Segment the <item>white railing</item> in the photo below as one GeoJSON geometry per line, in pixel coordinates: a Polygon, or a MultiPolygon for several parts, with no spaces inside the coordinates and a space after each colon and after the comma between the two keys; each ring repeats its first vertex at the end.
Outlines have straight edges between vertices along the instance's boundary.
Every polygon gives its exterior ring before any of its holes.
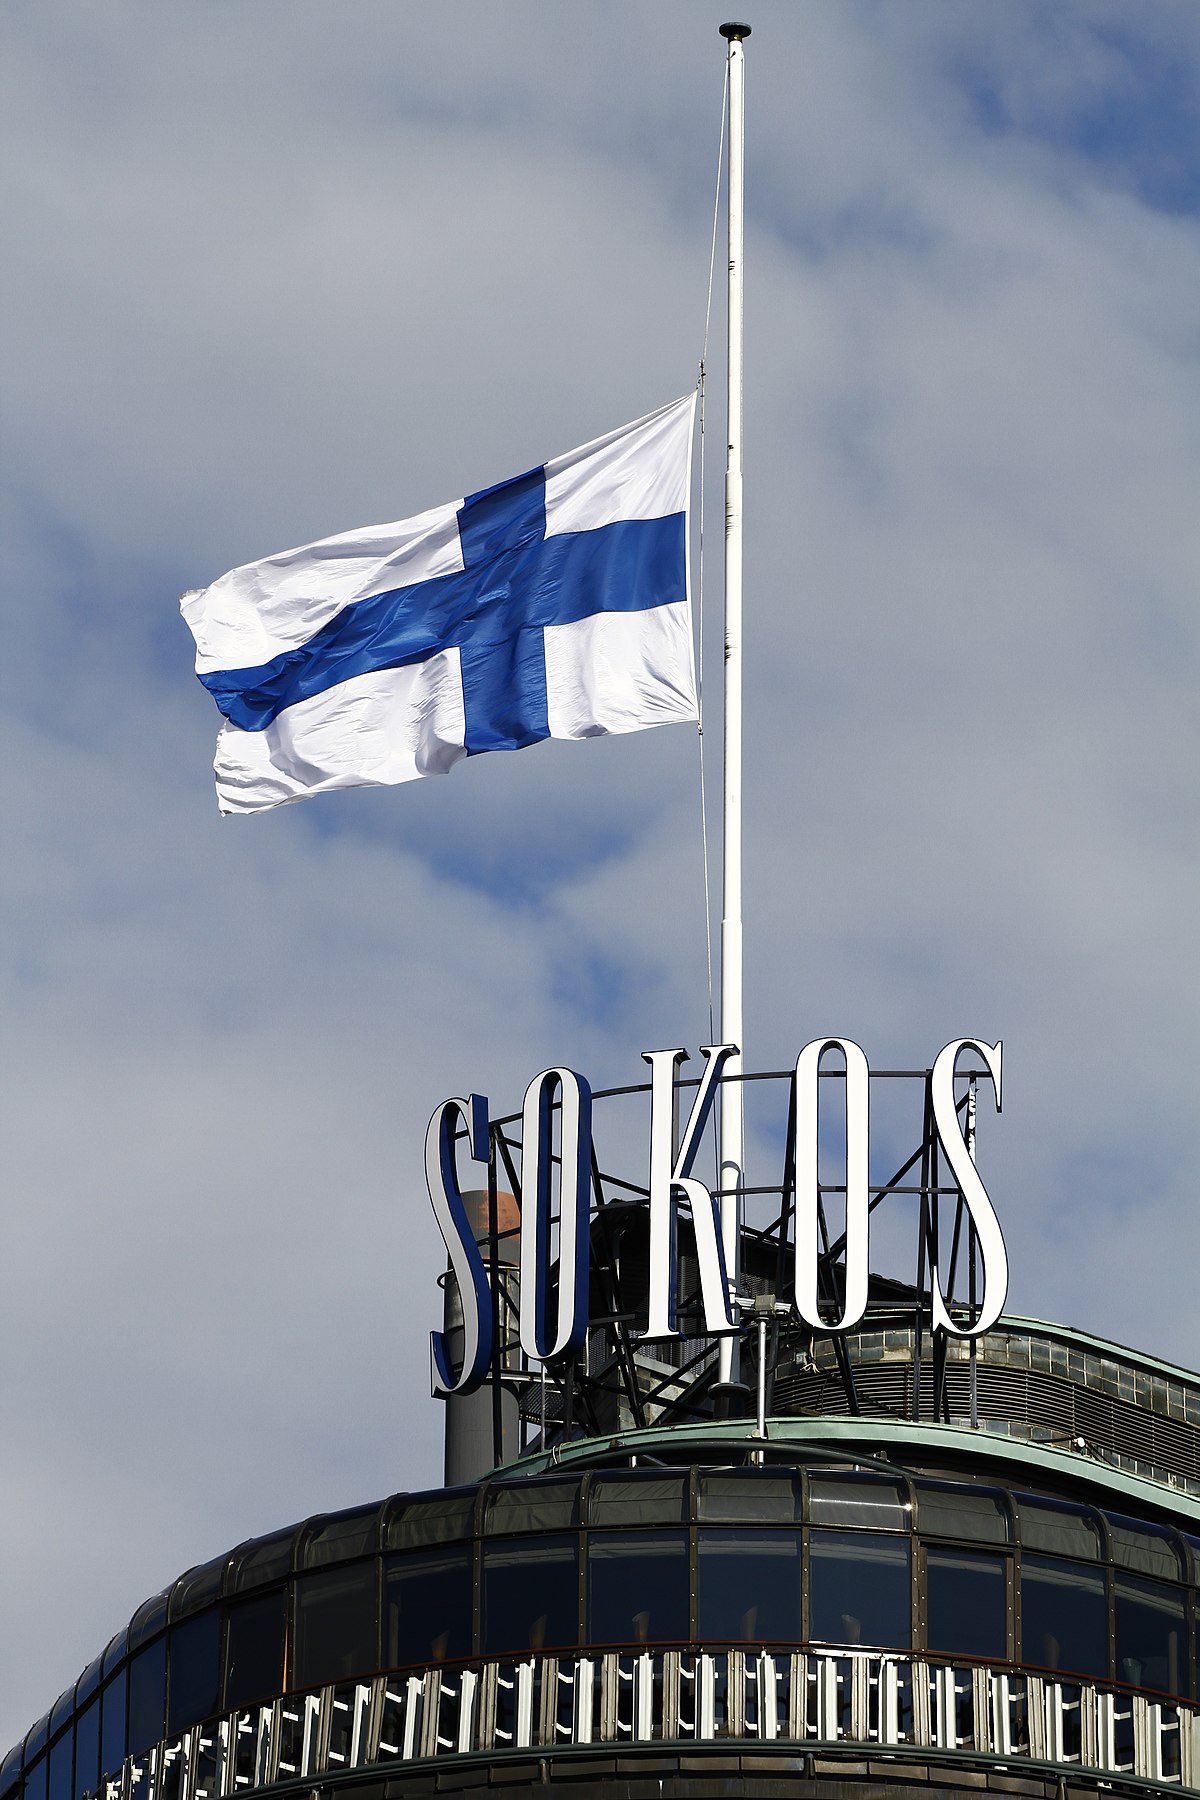
{"type": "Polygon", "coordinates": [[[1200,1714],[1192,1707],[1070,1680],[908,1656],[834,1650],[813,1652],[723,1649],[708,1651],[657,1650],[520,1657],[337,1684],[232,1713],[131,1758],[87,1800],[231,1800],[251,1790],[362,1768],[533,1748],[562,1751],[574,1746],[762,1742],[939,1752],[1080,1768],[1200,1793],[1200,1714]]]}

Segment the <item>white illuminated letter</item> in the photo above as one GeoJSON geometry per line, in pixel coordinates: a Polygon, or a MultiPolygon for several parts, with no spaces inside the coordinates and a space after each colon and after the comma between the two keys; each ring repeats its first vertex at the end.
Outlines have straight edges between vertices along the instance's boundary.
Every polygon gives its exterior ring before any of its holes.
{"type": "Polygon", "coordinates": [[[522,1135],[522,1183],[519,1323],[521,1347],[529,1358],[542,1362],[575,1354],[585,1343],[588,1321],[589,1234],[591,1163],[591,1091],[585,1079],[565,1067],[544,1071],[529,1084],[524,1101],[522,1135]],[[553,1340],[547,1326],[552,1224],[554,1089],[561,1092],[557,1315],[553,1340]]]}
{"type": "Polygon", "coordinates": [[[801,1319],[815,1331],[847,1332],[860,1322],[867,1308],[869,1271],[869,1070],[866,1056],[858,1044],[842,1038],[822,1038],[808,1043],[798,1056],[794,1076],[794,1106],[796,1126],[796,1309],[801,1319]],[[820,1062],[827,1049],[841,1051],[846,1061],[846,1125],[845,1294],[842,1318],[833,1322],[821,1315],[818,1290],[819,1243],[818,1180],[820,1062]]]}
{"type": "Polygon", "coordinates": [[[965,1142],[955,1104],[954,1084],[957,1056],[964,1050],[974,1051],[986,1064],[993,1082],[997,1113],[1002,1107],[1002,1043],[990,1046],[979,1040],[967,1038],[952,1041],[938,1055],[931,1075],[931,1095],[935,1130],[969,1212],[981,1255],[983,1285],[977,1320],[963,1329],[953,1323],[944,1302],[937,1263],[931,1264],[931,1302],[933,1327],[960,1337],[978,1336],[990,1329],[1000,1315],[1007,1295],[1008,1265],[1003,1236],[994,1209],[965,1142]]]}
{"type": "Polygon", "coordinates": [[[718,1090],[720,1072],[737,1047],[728,1044],[701,1048],[707,1063],[677,1152],[674,1141],[676,1074],[688,1053],[681,1049],[642,1053],[652,1070],[649,1175],[650,1246],[648,1322],[643,1336],[652,1341],[677,1337],[677,1301],[676,1208],[682,1194],[690,1203],[703,1304],[706,1332],[717,1335],[738,1328],[731,1306],[716,1205],[709,1188],[690,1173],[704,1128],[718,1090]]]}
{"type": "Polygon", "coordinates": [[[427,1184],[435,1216],[448,1253],[461,1304],[463,1324],[462,1359],[457,1375],[452,1371],[445,1334],[431,1332],[432,1389],[434,1396],[470,1393],[479,1387],[487,1372],[492,1353],[493,1323],[490,1289],[474,1233],[466,1213],[456,1169],[455,1142],[460,1122],[466,1128],[472,1159],[486,1164],[488,1153],[487,1101],[474,1095],[469,1102],[461,1098],[447,1099],[433,1113],[426,1135],[425,1153],[427,1184]]]}

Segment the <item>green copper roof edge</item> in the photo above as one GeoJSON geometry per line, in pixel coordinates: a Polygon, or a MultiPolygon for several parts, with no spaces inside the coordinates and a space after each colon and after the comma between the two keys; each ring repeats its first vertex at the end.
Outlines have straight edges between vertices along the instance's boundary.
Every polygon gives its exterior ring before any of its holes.
{"type": "MultiPolygon", "coordinates": [[[[1200,1498],[1151,1479],[1131,1475],[1075,1453],[968,1427],[871,1418],[821,1417],[769,1418],[765,1442],[770,1445],[861,1446],[872,1456],[901,1446],[925,1451],[963,1454],[987,1463],[1033,1470],[1052,1470],[1056,1475],[1172,1513],[1200,1526],[1200,1498]]],[[[606,1451],[653,1454],[656,1449],[686,1443],[742,1444],[753,1449],[764,1442],[746,1420],[704,1421],[620,1432],[605,1438],[582,1439],[521,1458],[492,1472],[497,1476],[538,1474],[600,1462],[606,1451]]]]}

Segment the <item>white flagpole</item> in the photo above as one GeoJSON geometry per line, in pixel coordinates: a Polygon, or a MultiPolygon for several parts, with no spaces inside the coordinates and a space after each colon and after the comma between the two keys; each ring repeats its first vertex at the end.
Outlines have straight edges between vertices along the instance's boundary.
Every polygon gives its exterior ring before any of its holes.
{"type": "MultiPolygon", "coordinates": [[[[721,952],[720,1041],[737,1045],[739,1053],[728,1062],[720,1092],[719,1132],[722,1241],[729,1280],[736,1282],[739,1268],[741,1195],[744,1177],[743,1091],[741,1082],[729,1078],[741,1074],[743,1029],[742,982],[742,803],[742,372],[743,326],[742,287],[743,223],[744,67],[743,39],[750,35],[749,25],[730,21],[719,28],[728,45],[729,84],[727,444],[725,499],[724,748],[723,879],[721,952]]],[[[720,1343],[719,1380],[726,1383],[734,1377],[736,1340],[727,1336],[720,1343]]]]}

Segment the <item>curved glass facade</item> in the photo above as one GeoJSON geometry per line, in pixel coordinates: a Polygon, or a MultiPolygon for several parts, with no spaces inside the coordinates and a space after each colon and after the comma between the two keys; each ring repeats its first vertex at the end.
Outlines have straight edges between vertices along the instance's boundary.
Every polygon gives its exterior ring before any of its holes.
{"type": "Polygon", "coordinates": [[[1087,1678],[1185,1699],[1195,1696],[1200,1541],[1168,1526],[1007,1486],[852,1467],[769,1467],[598,1469],[390,1499],[254,1541],[188,1573],[148,1602],[3,1763],[0,1800],[79,1800],[130,1756],[222,1712],[371,1674],[546,1650],[763,1644],[920,1652],[1087,1678]]]}

